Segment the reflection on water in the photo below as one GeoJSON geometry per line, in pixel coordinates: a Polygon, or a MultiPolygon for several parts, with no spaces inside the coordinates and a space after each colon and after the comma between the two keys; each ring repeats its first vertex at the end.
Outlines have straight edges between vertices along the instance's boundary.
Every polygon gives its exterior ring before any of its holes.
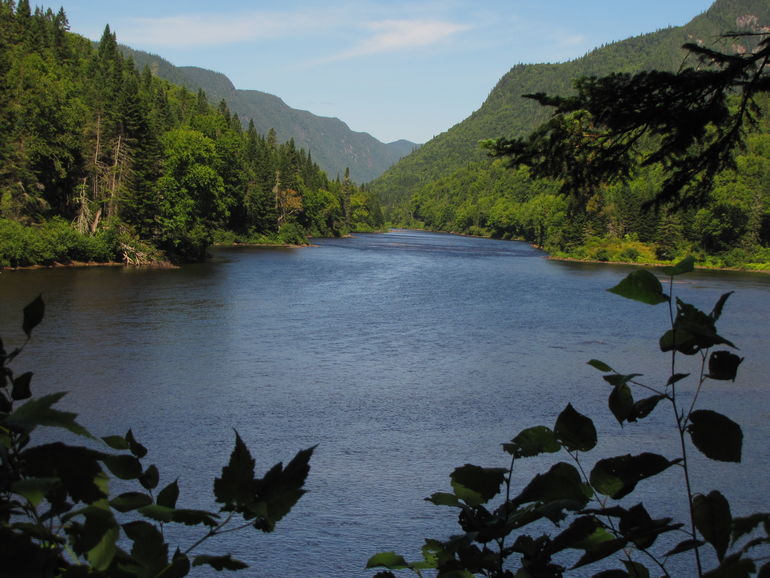
{"type": "MultiPolygon", "coordinates": [[[[230,535],[222,548],[247,561],[260,576],[365,576],[364,563],[374,551],[396,550],[416,559],[424,537],[445,537],[455,529],[451,512],[422,501],[433,492],[448,490],[448,474],[460,464],[505,465],[499,445],[527,425],[551,424],[568,401],[597,420],[603,439],[602,455],[648,446],[666,452],[672,417],[664,409],[653,414],[651,425],[619,429],[606,408],[607,384],[584,362],[596,357],[621,370],[660,378],[667,365],[655,345],[667,319],[667,310],[623,300],[605,291],[626,274],[629,268],[553,262],[525,244],[403,231],[382,235],[358,235],[351,239],[320,240],[317,247],[294,250],[241,247],[216,250],[212,262],[173,270],[82,269],[0,273],[0,334],[9,343],[21,342],[21,307],[41,291],[48,305],[47,317],[16,368],[35,371],[36,393],[70,390],[66,401],[95,434],[123,433],[131,426],[169,482],[179,476],[184,507],[210,507],[208,482],[218,475],[232,444],[234,427],[251,447],[261,471],[307,446],[320,444],[311,464],[310,491],[273,536],[230,535]]],[[[746,425],[746,462],[737,468],[696,464],[703,490],[750,482],[742,507],[765,508],[770,401],[767,389],[770,279],[757,275],[695,273],[676,285],[685,298],[708,310],[723,291],[737,290],[727,305],[721,329],[746,355],[739,383],[710,384],[702,400],[746,425]]],[[[648,496],[663,509],[672,508],[664,492],[648,496]]],[[[538,464],[523,463],[516,479],[527,479],[538,464]]]]}

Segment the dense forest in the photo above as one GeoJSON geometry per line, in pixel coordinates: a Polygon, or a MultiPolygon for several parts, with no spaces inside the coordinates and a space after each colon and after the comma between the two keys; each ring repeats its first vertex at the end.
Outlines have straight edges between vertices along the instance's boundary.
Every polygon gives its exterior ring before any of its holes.
{"type": "Polygon", "coordinates": [[[308,236],[339,236],[354,230],[379,230],[385,221],[375,199],[346,175],[331,180],[294,141],[278,142],[275,131],[259,135],[251,122],[247,125],[223,103],[210,103],[204,91],[193,92],[154,76],[148,68],[140,70],[120,52],[115,34],[107,26],[98,45],[69,31],[66,12],[30,8],[29,0],[0,0],[0,266],[11,267],[74,261],[122,261],[128,263],[202,260],[213,241],[306,244],[308,236]]]}
{"type": "MultiPolygon", "coordinates": [[[[600,184],[578,210],[556,179],[532,179],[526,167],[510,170],[503,159],[490,158],[479,142],[488,139],[525,136],[550,117],[551,109],[521,96],[528,93],[574,94],[574,83],[578,78],[653,70],[674,70],[702,65],[681,46],[688,41],[731,53],[751,50],[737,39],[718,37],[721,31],[760,31],[770,17],[770,6],[758,0],[718,0],[711,8],[684,27],[669,28],[599,48],[577,60],[561,64],[517,65],[500,80],[483,106],[470,117],[395,165],[370,186],[381,197],[388,219],[407,226],[501,238],[521,239],[543,247],[557,256],[604,261],[649,262],[674,260],[688,254],[697,255],[700,265],[770,269],[770,123],[766,116],[750,129],[745,148],[737,154],[734,168],[722,172],[703,207],[681,211],[665,205],[653,211],[642,208],[654,197],[664,179],[661,167],[640,168],[628,182],[600,184]]],[[[760,110],[770,112],[770,100],[758,100],[760,110]]]]}

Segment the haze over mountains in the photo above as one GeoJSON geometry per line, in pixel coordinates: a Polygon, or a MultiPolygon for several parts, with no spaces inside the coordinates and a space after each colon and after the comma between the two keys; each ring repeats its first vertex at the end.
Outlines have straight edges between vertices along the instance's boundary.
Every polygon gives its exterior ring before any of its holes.
{"type": "Polygon", "coordinates": [[[296,146],[309,151],[314,161],[332,178],[344,175],[346,168],[350,169],[350,177],[354,182],[361,183],[372,181],[401,158],[416,150],[421,145],[405,140],[400,140],[390,143],[383,143],[367,133],[352,131],[341,119],[318,116],[307,111],[291,108],[277,96],[256,90],[238,90],[225,74],[193,66],[177,67],[159,56],[121,46],[124,53],[131,56],[139,69],[147,66],[160,77],[195,91],[202,88],[213,105],[225,99],[231,112],[236,113],[245,122],[252,119],[258,132],[265,135],[271,128],[275,129],[279,141],[283,142],[293,138],[296,146]]]}

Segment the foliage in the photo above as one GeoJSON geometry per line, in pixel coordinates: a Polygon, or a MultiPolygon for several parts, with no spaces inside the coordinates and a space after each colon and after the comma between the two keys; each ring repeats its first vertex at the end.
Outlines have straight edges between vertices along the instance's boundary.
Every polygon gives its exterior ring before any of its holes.
{"type": "MultiPolygon", "coordinates": [[[[375,198],[356,185],[329,179],[305,150],[298,149],[292,140],[280,144],[274,131],[259,135],[252,122],[245,128],[237,115],[232,114],[223,100],[215,107],[201,90],[196,94],[160,79],[148,68],[141,71],[119,51],[116,35],[107,26],[98,45],[68,32],[67,15],[7,0],[0,2],[0,217],[32,228],[4,227],[13,246],[30,246],[26,238],[44,230],[38,226],[60,218],[82,237],[101,237],[108,230],[129,230],[137,242],[127,244],[128,249],[145,246],[150,250],[125,251],[120,242],[110,259],[142,264],[141,257],[187,261],[203,259],[217,229],[245,236],[277,239],[279,228],[287,222],[296,223],[307,234],[339,235],[352,229],[382,229],[381,212],[375,198]],[[359,211],[344,213],[345,199],[360,198],[359,211]],[[323,195],[332,195],[322,203],[304,202],[304,197],[316,199],[323,195]]],[[[2,263],[46,264],[67,256],[16,250],[17,256],[3,257],[2,263]]]]}
{"type": "Polygon", "coordinates": [[[640,423],[667,404],[671,409],[680,452],[674,457],[646,451],[597,459],[590,471],[586,469],[587,454],[597,446],[597,431],[592,420],[569,404],[551,426],[539,425],[522,430],[502,447],[511,457],[508,467],[460,466],[450,476],[452,491],[433,494],[427,501],[457,510],[461,533],[446,540],[426,539],[422,560],[411,562],[392,552],[377,554],[368,561],[368,568],[387,568],[376,575],[380,578],[395,576],[390,570],[411,570],[420,576],[424,570],[436,570],[438,578],[481,576],[521,578],[555,577],[599,563],[597,577],[671,575],[670,560],[692,555],[691,576],[765,576],[770,570],[770,562],[758,567],[770,541],[770,513],[759,512],[743,517],[733,517],[727,498],[716,489],[704,494],[693,491],[691,452],[695,449],[711,460],[740,462],[743,436],[740,426],[719,412],[698,407],[699,396],[709,380],[735,380],[742,358],[732,351],[736,346],[718,333],[717,324],[730,293],[723,295],[708,314],[673,295],[674,277],[692,271],[693,261],[690,257],[665,271],[670,281],[667,293],[657,278],[646,270],[633,271],[610,292],[650,305],[667,304],[671,324],[661,337],[658,346],[670,359],[670,377],[659,383],[644,382],[642,374],[615,370],[603,361],[591,360],[589,364],[602,373],[609,390],[608,407],[620,426],[641,427],[640,423]],[[669,512],[653,513],[634,496],[638,486],[655,485],[655,478],[670,468],[681,469],[688,509],[687,520],[676,520],[669,512]],[[536,475],[517,491],[513,486],[514,472],[519,460],[559,453],[549,470],[536,475]],[[711,550],[717,567],[705,571],[705,549],[711,550]],[[658,539],[666,534],[679,535],[679,541],[666,545],[658,539]],[[606,569],[616,557],[621,567],[611,570],[606,569]]]}
{"type": "MultiPolygon", "coordinates": [[[[97,439],[76,421],[76,415],[54,407],[66,394],[58,392],[34,399],[30,388],[32,372],[17,375],[9,366],[24,349],[24,345],[7,353],[0,340],[0,551],[3,577],[50,576],[178,577],[187,575],[194,566],[206,565],[219,570],[240,570],[247,566],[229,555],[194,554],[211,537],[251,527],[264,532],[272,532],[305,492],[303,488],[314,447],[299,452],[287,465],[276,464],[261,478],[255,476],[253,457],[237,432],[233,451],[220,476],[213,481],[213,492],[219,511],[192,510],[177,506],[181,490],[177,480],[159,489],[160,475],[158,468],[143,461],[149,451],[129,432],[97,439]],[[171,523],[200,528],[201,537],[186,547],[169,545],[163,528],[171,523]],[[81,446],[60,442],[34,444],[41,427],[58,428],[81,437],[88,445],[81,446]],[[114,492],[116,486],[129,491],[114,492]]],[[[36,326],[43,320],[45,306],[40,296],[24,308],[23,327],[28,342],[36,326]]]]}

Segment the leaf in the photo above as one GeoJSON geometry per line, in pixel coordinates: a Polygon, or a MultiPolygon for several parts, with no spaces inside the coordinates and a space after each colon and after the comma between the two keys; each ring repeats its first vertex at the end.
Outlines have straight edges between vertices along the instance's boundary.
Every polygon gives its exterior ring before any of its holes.
{"type": "Polygon", "coordinates": [[[660,401],[667,397],[664,395],[656,395],[639,400],[634,403],[631,413],[628,419],[629,422],[633,422],[646,417],[652,412],[660,401]]]}
{"type": "Polygon", "coordinates": [[[152,503],[152,498],[147,494],[139,492],[126,492],[110,500],[111,507],[123,513],[143,507],[152,503]]]}
{"type": "Polygon", "coordinates": [[[679,382],[680,381],[686,378],[691,374],[688,373],[686,374],[676,373],[669,378],[667,382],[667,386],[669,386],[679,382]]]}
{"type": "Polygon", "coordinates": [[[721,350],[712,352],[709,359],[709,373],[707,377],[717,380],[729,380],[734,381],[737,374],[738,367],[744,359],[728,351],[721,350]]]}
{"type": "Polygon", "coordinates": [[[597,440],[597,435],[595,427],[591,419],[581,414],[575,410],[570,403],[558,417],[554,429],[557,439],[562,443],[564,447],[571,451],[588,451],[595,447],[597,440]]]}
{"type": "Polygon", "coordinates": [[[103,462],[113,475],[124,480],[129,480],[138,479],[142,474],[142,468],[140,463],[134,456],[126,455],[104,455],[103,462]]]}
{"type": "Polygon", "coordinates": [[[688,551],[692,550],[701,546],[705,544],[705,541],[690,539],[688,539],[681,542],[676,546],[672,549],[665,553],[664,556],[667,557],[688,551]]]}
{"type": "Polygon", "coordinates": [[[112,526],[104,532],[100,540],[87,554],[88,561],[95,571],[101,572],[106,571],[111,564],[117,552],[117,544],[120,534],[118,527],[112,526]]]}
{"type": "Polygon", "coordinates": [[[189,574],[191,566],[189,558],[184,554],[177,550],[173,557],[172,562],[158,574],[156,578],[183,578],[189,574]]]}
{"type": "Polygon", "coordinates": [[[584,507],[589,501],[590,491],[582,482],[581,476],[575,467],[565,462],[559,462],[544,474],[538,474],[531,480],[518,496],[511,500],[511,506],[516,507],[521,504],[532,502],[559,502],[560,509],[571,509],[575,510],[584,507]]]}
{"type": "Polygon", "coordinates": [[[497,495],[501,485],[504,481],[507,470],[502,468],[484,468],[470,464],[456,468],[450,476],[452,486],[456,496],[471,506],[477,506],[485,503],[497,495]]]}
{"type": "Polygon", "coordinates": [[[713,546],[717,554],[718,560],[722,561],[729,546],[732,520],[729,504],[725,497],[719,491],[712,491],[706,496],[699,494],[693,497],[693,516],[696,528],[703,536],[705,540],[713,546]]]}
{"type": "Polygon", "coordinates": [[[64,392],[50,394],[36,399],[31,399],[4,418],[6,426],[17,427],[29,432],[39,426],[63,428],[77,435],[94,439],[92,435],[75,421],[76,414],[53,409],[52,406],[64,397],[64,392]]]}
{"type": "Polygon", "coordinates": [[[379,567],[383,567],[391,570],[404,569],[410,567],[404,558],[394,552],[390,551],[391,552],[384,552],[376,554],[367,561],[366,567],[367,569],[379,567]]]}
{"type": "Polygon", "coordinates": [[[511,442],[503,445],[503,449],[515,458],[532,457],[545,453],[553,453],[560,450],[562,446],[551,429],[545,426],[535,426],[521,431],[511,442]]]}
{"type": "Polygon", "coordinates": [[[703,578],[751,578],[754,574],[756,568],[753,560],[747,558],[743,558],[737,553],[726,558],[722,562],[719,567],[703,574],[703,578]]]}
{"type": "Polygon", "coordinates": [[[723,344],[734,347],[732,343],[719,335],[716,330],[715,319],[689,304],[677,299],[677,313],[672,329],[667,331],[660,339],[660,347],[663,352],[675,350],[686,355],[693,355],[702,349],[707,349],[713,346],[723,344]]]}
{"type": "Polygon", "coordinates": [[[621,426],[632,414],[634,406],[634,402],[631,390],[626,384],[621,384],[620,386],[614,387],[609,397],[608,404],[611,411],[621,426]]]}
{"type": "Polygon", "coordinates": [[[165,569],[168,564],[168,546],[165,542],[162,535],[155,526],[143,521],[128,522],[122,526],[125,533],[133,542],[131,553],[134,559],[145,571],[138,574],[145,576],[155,576],[165,569]]]}
{"type": "Polygon", "coordinates": [[[720,318],[725,304],[727,300],[734,292],[730,290],[730,292],[723,294],[715,305],[710,315],[710,317],[716,321],[720,318]]]}
{"type": "Polygon", "coordinates": [[[648,304],[653,305],[669,301],[669,297],[663,292],[661,283],[656,276],[645,270],[638,270],[631,273],[617,285],[608,291],[626,298],[648,304]]]}
{"type": "Polygon", "coordinates": [[[150,465],[142,474],[139,480],[143,487],[148,490],[152,490],[158,485],[159,481],[159,473],[158,468],[154,465],[150,465]]]}
{"type": "Polygon", "coordinates": [[[59,478],[53,477],[41,478],[31,477],[15,481],[11,485],[11,491],[23,497],[31,503],[34,507],[38,507],[40,503],[44,500],[47,493],[61,482],[59,478]]]}
{"type": "Polygon", "coordinates": [[[586,363],[600,371],[605,372],[615,372],[610,366],[603,362],[598,360],[593,359],[586,363]]]}
{"type": "Polygon", "coordinates": [[[695,446],[705,455],[713,460],[731,462],[741,462],[743,433],[739,425],[722,414],[709,410],[695,410],[689,416],[690,422],[687,429],[695,446]]]}
{"type": "Polygon", "coordinates": [[[124,437],[115,435],[111,436],[102,437],[101,439],[112,449],[121,451],[128,450],[128,443],[124,437]]]}
{"type": "Polygon", "coordinates": [[[147,449],[141,444],[136,441],[133,434],[131,429],[129,429],[125,437],[129,447],[129,449],[133,455],[140,459],[144,457],[147,453],[147,449]]]}
{"type": "Polygon", "coordinates": [[[733,519],[732,539],[734,542],[753,531],[757,527],[762,523],[766,528],[770,527],[770,513],[755,513],[745,517],[741,517],[733,519]]]}
{"type": "Polygon", "coordinates": [[[621,560],[626,567],[628,574],[628,578],[650,578],[650,574],[648,569],[640,563],[630,560],[621,560]]]}
{"type": "Polygon", "coordinates": [[[620,499],[633,491],[639,481],[658,474],[677,462],[668,460],[662,456],[650,453],[643,453],[636,456],[628,455],[603,459],[596,463],[590,475],[590,483],[598,492],[616,499],[620,499]]]}
{"type": "Polygon", "coordinates": [[[31,397],[30,385],[33,374],[32,372],[27,372],[18,377],[13,379],[13,387],[11,396],[13,400],[23,400],[31,397]]]}
{"type": "Polygon", "coordinates": [[[241,561],[234,559],[229,554],[222,556],[216,556],[200,555],[195,557],[192,566],[198,566],[207,565],[218,571],[228,570],[235,571],[248,568],[248,565],[241,561]]]}
{"type": "Polygon", "coordinates": [[[222,509],[226,511],[242,511],[246,506],[254,501],[256,480],[254,474],[254,468],[255,462],[245,444],[236,431],[235,445],[227,466],[223,467],[221,477],[214,480],[214,492],[217,502],[224,504],[222,509]]]}
{"type": "Polygon", "coordinates": [[[172,508],[175,508],[179,495],[179,488],[177,480],[169,484],[159,492],[156,499],[156,503],[161,506],[172,508]]]}
{"type": "Polygon", "coordinates": [[[661,270],[665,275],[670,276],[676,276],[694,271],[695,259],[693,256],[687,256],[682,260],[678,263],[672,267],[663,267],[661,270]]]}
{"type": "Polygon", "coordinates": [[[462,507],[463,505],[462,503],[456,495],[444,492],[438,492],[433,494],[428,498],[425,499],[435,505],[441,506],[462,507]]]}
{"type": "Polygon", "coordinates": [[[65,490],[75,502],[93,503],[106,497],[104,492],[97,482],[97,478],[101,473],[100,461],[102,454],[89,449],[56,442],[28,448],[21,453],[21,457],[24,461],[27,475],[32,477],[47,478],[59,478],[65,490]]]}
{"type": "Polygon", "coordinates": [[[41,322],[44,317],[45,311],[45,306],[41,294],[23,308],[23,323],[22,328],[28,338],[31,338],[31,331],[41,322]]]}

